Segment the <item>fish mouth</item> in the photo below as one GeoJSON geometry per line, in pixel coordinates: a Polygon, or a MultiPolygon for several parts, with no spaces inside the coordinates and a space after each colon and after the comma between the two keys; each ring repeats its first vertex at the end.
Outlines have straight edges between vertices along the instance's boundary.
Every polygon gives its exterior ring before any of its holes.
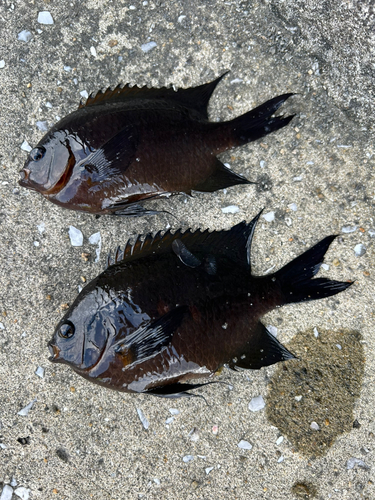
{"type": "Polygon", "coordinates": [[[23,187],[27,187],[30,189],[36,190],[30,185],[29,177],[31,173],[29,169],[25,168],[23,168],[19,173],[20,177],[18,183],[23,187]]]}
{"type": "Polygon", "coordinates": [[[51,343],[49,343],[48,346],[51,356],[49,357],[49,361],[54,362],[56,362],[60,361],[59,357],[60,349],[55,345],[51,343]]]}

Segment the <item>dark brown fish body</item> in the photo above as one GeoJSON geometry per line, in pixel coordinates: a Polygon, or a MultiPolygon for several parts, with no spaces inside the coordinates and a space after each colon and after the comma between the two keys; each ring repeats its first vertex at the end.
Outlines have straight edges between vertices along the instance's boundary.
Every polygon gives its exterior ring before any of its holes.
{"type": "Polygon", "coordinates": [[[139,238],[134,246],[127,244],[123,255],[117,255],[114,263],[85,287],[57,327],[50,345],[52,361],[70,364],[76,372],[95,383],[126,392],[142,392],[160,395],[180,394],[199,385],[181,383],[193,379],[212,376],[221,366],[255,369],[294,357],[266,329],[259,321],[260,317],[274,308],[289,303],[327,297],[347,288],[350,283],[335,282],[322,278],[310,280],[317,272],[324,255],[334,237],[328,237],[276,273],[261,277],[252,277],[249,261],[250,245],[257,218],[249,224],[241,223],[227,231],[213,232],[201,231],[149,236],[142,242],[139,238]]]}
{"type": "Polygon", "coordinates": [[[207,109],[208,101],[220,78],[211,83],[190,89],[175,91],[168,89],[131,88],[127,86],[90,97],[85,105],[61,120],[49,131],[32,151],[21,173],[20,185],[38,191],[51,201],[63,207],[98,214],[112,213],[124,215],[137,215],[148,212],[139,203],[150,198],[166,196],[175,193],[196,191],[211,191],[237,184],[249,184],[247,180],[226,168],[215,156],[228,149],[259,138],[286,125],[292,117],[283,118],[271,116],[291,94],[286,94],[273,99],[246,114],[228,122],[216,123],[208,122],[207,109]]]}

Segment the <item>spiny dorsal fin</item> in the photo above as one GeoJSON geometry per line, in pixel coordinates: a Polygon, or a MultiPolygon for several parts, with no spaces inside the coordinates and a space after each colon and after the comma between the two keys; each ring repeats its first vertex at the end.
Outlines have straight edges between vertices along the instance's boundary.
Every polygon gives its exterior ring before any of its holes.
{"type": "Polygon", "coordinates": [[[96,105],[106,102],[122,102],[134,99],[161,99],[173,101],[186,107],[194,109],[198,111],[207,118],[207,105],[214,90],[219,82],[228,72],[225,73],[213,81],[196,87],[184,89],[179,89],[176,91],[172,88],[148,88],[147,86],[141,87],[135,86],[131,87],[127,84],[123,86],[117,85],[114,89],[110,88],[104,91],[100,90],[96,93],[91,93],[84,104],[81,100],[79,105],[79,109],[84,107],[96,105]]]}
{"type": "Polygon", "coordinates": [[[123,253],[117,250],[114,259],[109,260],[109,265],[116,264],[122,262],[127,262],[148,256],[154,254],[160,254],[168,252],[173,252],[172,245],[173,241],[178,240],[194,255],[196,251],[212,258],[218,255],[223,255],[240,264],[250,267],[250,246],[256,223],[260,215],[259,213],[251,222],[247,223],[244,221],[234,226],[230,230],[214,231],[210,232],[207,230],[202,231],[199,229],[193,232],[189,229],[183,232],[180,228],[173,234],[170,229],[163,233],[160,231],[153,236],[149,233],[143,240],[140,235],[132,245],[129,240],[125,246],[123,253]]]}

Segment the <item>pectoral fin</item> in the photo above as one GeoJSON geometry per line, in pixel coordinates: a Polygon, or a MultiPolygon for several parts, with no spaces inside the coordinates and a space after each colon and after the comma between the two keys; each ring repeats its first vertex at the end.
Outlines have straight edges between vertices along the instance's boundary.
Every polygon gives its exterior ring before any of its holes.
{"type": "Polygon", "coordinates": [[[155,321],[144,327],[139,328],[134,332],[116,345],[115,350],[118,354],[122,355],[130,362],[143,360],[158,353],[164,347],[170,343],[175,331],[180,325],[184,316],[188,310],[188,306],[178,306],[155,321]]]}
{"type": "Polygon", "coordinates": [[[110,179],[114,176],[124,173],[127,169],[135,155],[137,146],[137,140],[135,132],[132,126],[126,126],[119,132],[90,155],[81,163],[81,167],[87,170],[91,175],[91,182],[102,182],[110,179]]]}
{"type": "Polygon", "coordinates": [[[228,364],[230,368],[234,369],[238,368],[249,369],[257,369],[274,364],[278,362],[296,358],[295,356],[284,347],[266,328],[263,324],[259,322],[245,349],[244,349],[240,355],[233,359],[228,364]]]}

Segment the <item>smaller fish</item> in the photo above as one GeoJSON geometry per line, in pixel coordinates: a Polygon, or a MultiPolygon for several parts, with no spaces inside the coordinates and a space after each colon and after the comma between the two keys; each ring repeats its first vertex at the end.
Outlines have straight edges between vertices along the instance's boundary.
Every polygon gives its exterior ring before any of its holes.
{"type": "Polygon", "coordinates": [[[167,397],[178,397],[205,384],[190,382],[196,378],[212,377],[218,369],[225,365],[233,369],[256,369],[295,357],[273,336],[259,320],[265,314],[275,308],[288,304],[326,298],[344,290],[352,284],[321,278],[312,279],[318,272],[324,256],[335,236],[328,236],[275,273],[264,276],[255,276],[251,274],[250,248],[259,213],[250,223],[242,222],[228,231],[179,231],[137,238],[134,244],[127,243],[123,252],[118,249],[113,262],[110,258],[107,269],[83,289],[58,325],[49,346],[52,362],[68,364],[80,375],[93,382],[109,388],[131,393],[144,393],[167,397]]]}
{"type": "Polygon", "coordinates": [[[222,152],[258,139],[287,125],[294,116],[273,116],[279,107],[293,94],[289,93],[278,96],[239,117],[223,122],[209,122],[207,109],[210,98],[223,75],[212,82],[193,88],[174,90],[170,88],[141,88],[125,85],[89,96],[85,104],[56,123],[31,151],[21,172],[19,184],[24,187],[39,192],[48,200],[62,207],[91,213],[139,216],[158,212],[146,209],[142,204],[147,200],[192,191],[211,192],[234,185],[251,183],[246,179],[227,168],[217,157],[222,152]]]}

